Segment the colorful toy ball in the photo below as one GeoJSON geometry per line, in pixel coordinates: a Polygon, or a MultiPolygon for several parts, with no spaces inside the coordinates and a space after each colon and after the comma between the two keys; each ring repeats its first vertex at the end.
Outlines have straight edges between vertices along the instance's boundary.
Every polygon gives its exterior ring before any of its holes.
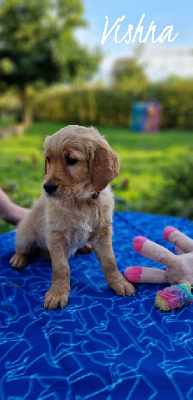
{"type": "Polygon", "coordinates": [[[193,302],[193,296],[191,293],[191,286],[187,284],[179,284],[177,285],[173,285],[157,292],[155,300],[155,305],[159,310],[164,311],[171,311],[175,309],[180,308],[188,304],[193,302]]]}

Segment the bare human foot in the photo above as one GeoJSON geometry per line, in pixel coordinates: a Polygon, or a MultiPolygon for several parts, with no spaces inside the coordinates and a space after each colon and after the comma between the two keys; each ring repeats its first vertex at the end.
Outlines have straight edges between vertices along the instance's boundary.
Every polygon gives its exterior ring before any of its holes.
{"type": "Polygon", "coordinates": [[[29,210],[21,207],[13,203],[12,204],[12,205],[8,211],[9,211],[5,219],[4,220],[9,223],[14,225],[18,225],[19,223],[23,218],[29,210]]]}
{"type": "Polygon", "coordinates": [[[11,224],[16,225],[22,220],[24,216],[28,211],[28,209],[21,207],[16,204],[12,202],[2,189],[0,189],[0,218],[1,218],[6,222],[11,224]]]}

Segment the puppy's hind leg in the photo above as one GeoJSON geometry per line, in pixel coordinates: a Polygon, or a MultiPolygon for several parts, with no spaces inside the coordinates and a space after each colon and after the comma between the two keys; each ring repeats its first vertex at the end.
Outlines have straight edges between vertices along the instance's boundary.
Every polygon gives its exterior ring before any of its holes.
{"type": "Polygon", "coordinates": [[[25,268],[28,264],[28,259],[29,261],[28,255],[22,253],[18,251],[16,251],[15,255],[10,259],[10,263],[12,267],[19,270],[25,268]]]}
{"type": "Polygon", "coordinates": [[[35,242],[35,236],[33,232],[30,228],[30,216],[31,212],[29,212],[20,223],[18,227],[18,230],[16,236],[16,252],[14,256],[10,259],[10,263],[12,267],[19,270],[22,269],[28,265],[29,257],[29,256],[36,247],[35,242]]]}
{"type": "Polygon", "coordinates": [[[86,243],[84,247],[77,250],[77,253],[84,255],[89,253],[92,252],[92,248],[91,244],[87,243],[86,243]]]}

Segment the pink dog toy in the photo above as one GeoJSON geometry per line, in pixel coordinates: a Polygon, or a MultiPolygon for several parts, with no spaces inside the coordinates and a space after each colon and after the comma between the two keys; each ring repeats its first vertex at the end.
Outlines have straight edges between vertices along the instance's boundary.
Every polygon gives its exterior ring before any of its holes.
{"type": "Polygon", "coordinates": [[[188,237],[175,228],[167,226],[164,230],[163,235],[164,239],[169,241],[178,247],[176,247],[178,255],[174,254],[167,249],[151,241],[144,237],[139,236],[134,239],[133,242],[134,249],[139,253],[166,266],[166,270],[136,266],[126,268],[125,272],[125,276],[130,282],[137,283],[155,283],[153,284],[165,283],[173,285],[173,286],[164,289],[157,292],[155,302],[156,307],[163,311],[170,311],[188,304],[189,303],[193,302],[193,296],[191,293],[191,286],[193,283],[193,240],[188,237]]]}

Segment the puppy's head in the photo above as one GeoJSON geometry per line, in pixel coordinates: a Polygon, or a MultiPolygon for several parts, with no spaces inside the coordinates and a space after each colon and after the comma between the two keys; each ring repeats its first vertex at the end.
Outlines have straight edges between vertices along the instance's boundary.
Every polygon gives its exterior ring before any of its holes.
{"type": "Polygon", "coordinates": [[[102,138],[96,129],[92,128],[88,128],[72,125],[62,129],[51,136],[46,138],[44,146],[45,154],[45,171],[44,188],[46,195],[58,199],[78,198],[78,200],[90,198],[93,193],[103,190],[119,173],[119,160],[117,154],[111,149],[106,140],[102,138]]]}

